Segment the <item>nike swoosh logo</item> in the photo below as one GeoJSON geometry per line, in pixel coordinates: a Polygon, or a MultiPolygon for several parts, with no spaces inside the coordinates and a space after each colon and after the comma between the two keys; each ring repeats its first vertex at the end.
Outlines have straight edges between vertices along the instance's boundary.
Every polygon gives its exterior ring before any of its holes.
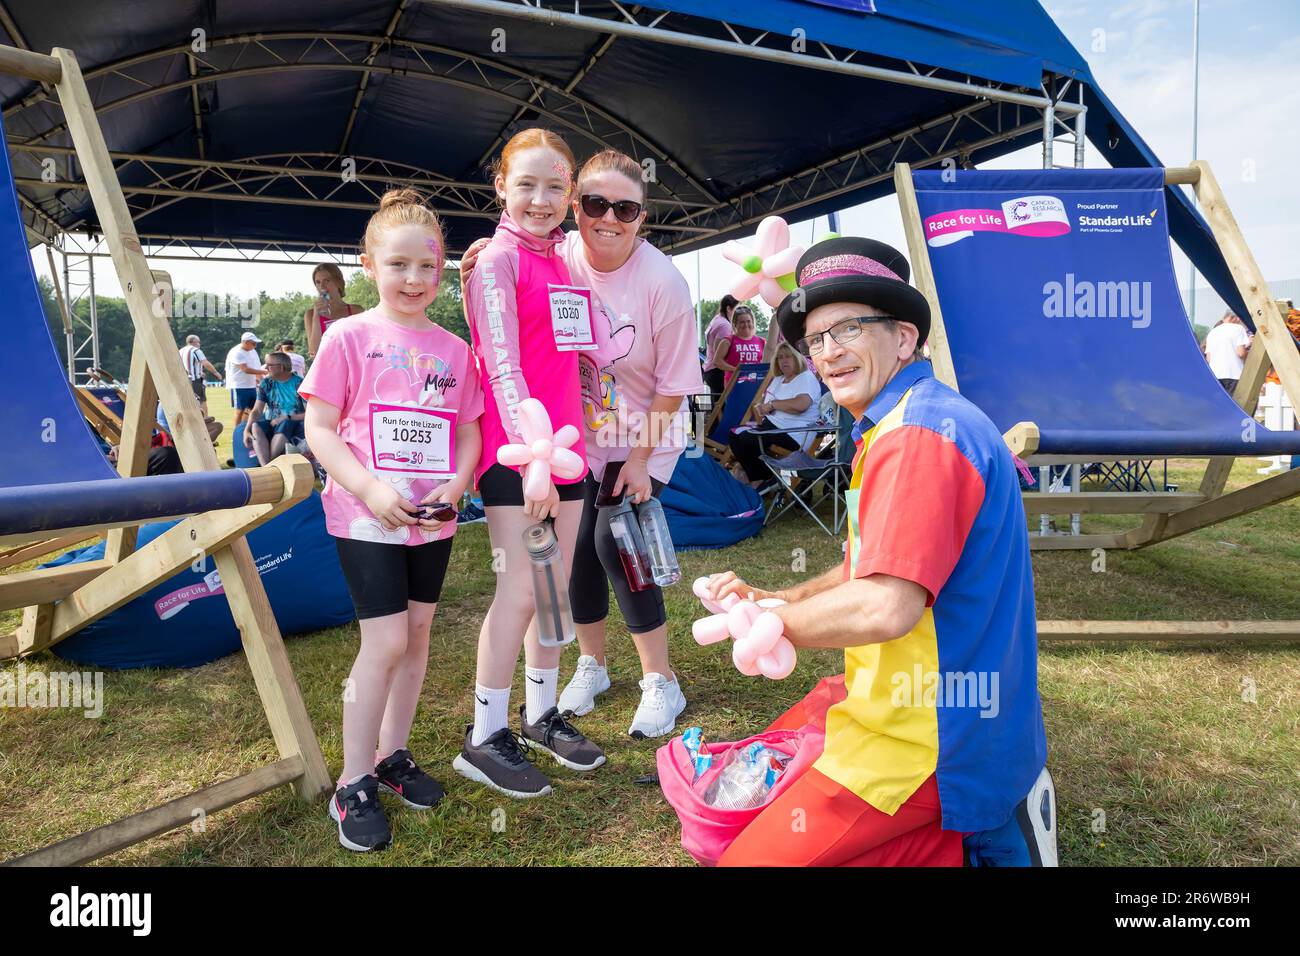
{"type": "Polygon", "coordinates": [[[489,702],[488,701],[481,698],[477,698],[477,695],[475,695],[478,702],[486,706],[487,706],[489,702]]]}
{"type": "Polygon", "coordinates": [[[340,818],[340,822],[345,819],[347,815],[347,811],[346,806],[339,803],[336,798],[336,806],[338,810],[340,818]]]}
{"type": "Polygon", "coordinates": [[[545,680],[536,680],[530,677],[526,678],[536,684],[543,684],[545,680]]]}

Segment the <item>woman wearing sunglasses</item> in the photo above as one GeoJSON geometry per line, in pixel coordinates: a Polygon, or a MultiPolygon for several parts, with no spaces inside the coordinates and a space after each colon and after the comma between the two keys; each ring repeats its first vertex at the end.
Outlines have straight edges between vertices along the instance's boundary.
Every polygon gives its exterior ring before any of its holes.
{"type": "MultiPolygon", "coordinates": [[[[637,235],[645,217],[645,190],[640,164],[625,154],[608,149],[590,158],[579,172],[573,208],[579,229],[558,245],[574,285],[591,289],[596,350],[579,353],[579,380],[584,408],[586,456],[591,469],[570,577],[570,596],[580,651],[577,671],[559,698],[559,711],[581,716],[595,708],[595,697],[610,687],[606,664],[607,579],[613,588],[642,664],[641,699],[628,733],[638,739],[670,734],[686,702],[668,658],[666,613],[661,588],[633,591],[619,561],[607,519],[595,505],[597,492],[607,469],[617,469],[609,493],[639,504],[656,495],[669,480],[686,442],[685,397],[703,390],[693,306],[687,284],[668,257],[637,235]]],[[[469,248],[462,262],[462,277],[469,275],[484,244],[482,240],[469,248]]]]}

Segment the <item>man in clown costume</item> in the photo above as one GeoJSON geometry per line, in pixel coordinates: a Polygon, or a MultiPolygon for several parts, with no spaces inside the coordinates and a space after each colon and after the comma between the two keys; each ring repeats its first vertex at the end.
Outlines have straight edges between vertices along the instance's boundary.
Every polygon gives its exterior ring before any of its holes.
{"type": "Polygon", "coordinates": [[[845,649],[845,674],[824,681],[771,726],[825,733],[824,750],[812,767],[767,806],[722,855],[720,865],[1055,865],[1055,810],[1038,689],[1034,587],[1016,462],[989,418],[955,391],[937,381],[920,350],[931,328],[928,302],[908,281],[909,269],[901,253],[881,242],[844,236],[816,244],[797,263],[798,288],[781,303],[776,316],[784,336],[812,361],[837,403],[854,415],[857,448],[848,498],[849,532],[844,563],[801,585],[773,593],[754,587],[728,571],[710,579],[712,596],[775,597],[790,602],[776,609],[794,646],[845,649]]]}

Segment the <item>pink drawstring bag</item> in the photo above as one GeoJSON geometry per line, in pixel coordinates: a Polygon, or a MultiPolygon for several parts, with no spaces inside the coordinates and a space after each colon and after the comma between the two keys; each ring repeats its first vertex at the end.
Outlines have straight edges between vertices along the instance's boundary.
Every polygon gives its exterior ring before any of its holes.
{"type": "Polygon", "coordinates": [[[713,758],[712,764],[697,780],[693,780],[694,764],[680,734],[658,750],[656,757],[659,782],[666,799],[677,813],[682,826],[681,845],[700,864],[713,867],[740,832],[804,773],[821,755],[824,745],[824,734],[819,728],[807,727],[802,729],[770,730],[735,743],[705,742],[713,758]],[[713,780],[726,764],[728,752],[759,742],[774,750],[791,755],[792,759],[767,795],[766,802],[758,807],[736,810],[714,807],[705,802],[704,795],[713,780]]]}

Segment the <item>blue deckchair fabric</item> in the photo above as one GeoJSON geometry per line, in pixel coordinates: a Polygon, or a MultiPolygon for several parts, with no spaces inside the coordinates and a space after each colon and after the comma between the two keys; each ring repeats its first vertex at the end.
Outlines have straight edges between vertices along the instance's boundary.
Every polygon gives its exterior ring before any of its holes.
{"type": "Polygon", "coordinates": [[[44,313],[14,189],[8,150],[0,150],[0,287],[5,291],[5,346],[0,352],[0,406],[4,409],[0,433],[0,488],[112,478],[116,473],[101,452],[69,388],[44,313]]]}
{"type": "Polygon", "coordinates": [[[733,429],[740,425],[743,418],[768,372],[769,366],[767,362],[741,363],[735,374],[737,378],[727,398],[723,409],[717,421],[707,437],[711,440],[726,445],[730,439],[733,429]]]}
{"type": "Polygon", "coordinates": [[[0,448],[0,534],[23,534],[105,523],[120,523],[234,507],[247,503],[251,486],[246,474],[226,472],[121,479],[102,453],[100,440],[89,428],[72,393],[54,345],[42,305],[18,207],[8,152],[0,149],[0,287],[6,292],[6,345],[0,352],[0,448]]]}
{"type": "Polygon", "coordinates": [[[755,490],[734,478],[698,446],[692,446],[681,456],[670,481],[660,495],[674,545],[678,550],[726,547],[757,534],[762,527],[764,514],[761,500],[755,490]]]}
{"type": "Polygon", "coordinates": [[[1300,432],[1275,433],[1255,424],[1221,387],[1203,359],[1181,303],[1170,253],[1162,170],[1156,169],[1081,170],[914,172],[918,203],[960,391],[1005,431],[1020,421],[1034,421],[1040,429],[1039,453],[1110,456],[1265,455],[1300,452],[1300,432]]]}

